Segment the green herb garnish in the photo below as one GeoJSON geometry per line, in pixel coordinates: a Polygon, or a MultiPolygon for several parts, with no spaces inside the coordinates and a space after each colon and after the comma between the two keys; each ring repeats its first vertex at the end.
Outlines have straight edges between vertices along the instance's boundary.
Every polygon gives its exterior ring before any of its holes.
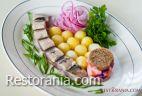
{"type": "Polygon", "coordinates": [[[99,43],[102,47],[109,48],[111,46],[116,45],[116,42],[111,38],[110,37],[111,31],[109,27],[106,23],[107,16],[106,15],[106,9],[107,9],[105,5],[104,5],[100,7],[96,7],[94,6],[91,10],[90,8],[89,15],[89,19],[87,23],[86,31],[88,36],[92,38],[94,42],[99,43]]]}
{"type": "Polygon", "coordinates": [[[97,94],[103,94],[104,93],[103,89],[99,89],[95,90],[91,90],[87,92],[91,92],[97,94]]]}
{"type": "Polygon", "coordinates": [[[42,73],[46,74],[47,73],[49,68],[49,64],[47,62],[45,55],[43,54],[40,58],[38,63],[38,67],[42,73]]]}

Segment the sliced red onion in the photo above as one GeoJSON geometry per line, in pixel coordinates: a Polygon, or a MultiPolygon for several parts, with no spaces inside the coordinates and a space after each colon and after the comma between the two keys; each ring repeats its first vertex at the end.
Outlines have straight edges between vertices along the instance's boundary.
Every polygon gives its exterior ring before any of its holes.
{"type": "Polygon", "coordinates": [[[73,32],[74,33],[82,29],[83,28],[87,27],[86,26],[87,21],[88,17],[88,11],[86,7],[82,6],[74,6],[73,2],[71,1],[67,1],[69,2],[64,3],[61,10],[62,10],[61,13],[55,22],[55,25],[59,27],[63,30],[68,30],[73,32]],[[64,7],[68,4],[66,3],[70,3],[72,5],[66,8],[64,7]]]}

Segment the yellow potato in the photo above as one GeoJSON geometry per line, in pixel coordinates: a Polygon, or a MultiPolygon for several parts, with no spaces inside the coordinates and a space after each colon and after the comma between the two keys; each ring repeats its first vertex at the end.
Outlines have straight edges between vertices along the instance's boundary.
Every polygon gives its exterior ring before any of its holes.
{"type": "Polygon", "coordinates": [[[80,56],[84,56],[87,52],[87,48],[83,45],[79,45],[75,47],[75,52],[80,56]]]}
{"type": "Polygon", "coordinates": [[[80,40],[80,41],[86,36],[86,32],[82,31],[78,31],[77,33],[76,31],[75,38],[76,38],[80,40]]]}
{"type": "Polygon", "coordinates": [[[79,66],[84,69],[88,68],[87,67],[87,61],[86,57],[82,56],[81,56],[77,58],[76,61],[79,66]]]}
{"type": "Polygon", "coordinates": [[[62,43],[58,45],[58,48],[64,52],[65,53],[70,50],[70,48],[69,44],[65,43],[62,43]]]}
{"type": "Polygon", "coordinates": [[[90,52],[91,51],[94,50],[98,48],[100,48],[102,47],[98,44],[94,43],[88,46],[90,47],[88,48],[90,52]]]}
{"type": "Polygon", "coordinates": [[[87,57],[88,59],[90,52],[87,52],[85,55],[86,59],[87,57]]]}
{"type": "Polygon", "coordinates": [[[93,43],[93,41],[91,37],[84,37],[81,42],[81,44],[86,46],[88,48],[89,45],[93,43]]]}
{"type": "Polygon", "coordinates": [[[63,37],[59,35],[54,35],[52,38],[52,39],[54,42],[57,47],[59,44],[64,42],[63,39],[63,37]]]}
{"type": "Polygon", "coordinates": [[[64,31],[63,33],[62,31],[62,36],[64,39],[64,41],[67,41],[68,38],[73,37],[73,33],[69,31],[64,31]]]}
{"type": "Polygon", "coordinates": [[[78,57],[75,51],[71,50],[67,52],[66,55],[67,56],[74,59],[75,61],[77,57],[78,57]]]}
{"type": "Polygon", "coordinates": [[[58,27],[52,27],[50,28],[49,29],[49,33],[51,37],[55,35],[61,35],[62,32],[60,28],[58,27]]]}
{"type": "Polygon", "coordinates": [[[67,42],[70,46],[71,49],[73,49],[79,44],[79,40],[73,37],[70,37],[67,41],[67,42]]]}

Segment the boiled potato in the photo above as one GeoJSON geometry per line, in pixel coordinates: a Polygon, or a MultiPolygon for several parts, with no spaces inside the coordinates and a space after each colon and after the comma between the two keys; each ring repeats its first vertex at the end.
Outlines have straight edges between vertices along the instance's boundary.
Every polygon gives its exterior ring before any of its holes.
{"type": "Polygon", "coordinates": [[[83,45],[77,45],[75,48],[75,52],[80,56],[84,56],[87,52],[87,48],[83,45]]]}
{"type": "Polygon", "coordinates": [[[74,59],[75,61],[77,57],[78,57],[75,51],[71,50],[67,52],[66,55],[67,56],[74,59]]]}
{"type": "Polygon", "coordinates": [[[90,37],[84,37],[81,42],[81,44],[86,46],[88,48],[90,44],[94,43],[93,42],[92,38],[90,37]]]}
{"type": "Polygon", "coordinates": [[[59,44],[64,42],[63,39],[64,38],[60,35],[54,35],[52,38],[52,39],[54,42],[57,47],[59,44]]]}
{"type": "Polygon", "coordinates": [[[73,37],[70,37],[67,41],[67,42],[70,46],[71,49],[73,49],[79,44],[79,40],[73,37]]]}
{"type": "Polygon", "coordinates": [[[58,48],[64,52],[65,53],[70,50],[70,48],[69,44],[65,43],[62,43],[58,45],[58,48]]]}
{"type": "Polygon", "coordinates": [[[86,32],[82,31],[78,31],[77,33],[76,31],[75,38],[76,38],[80,40],[80,41],[86,36],[86,32]]]}
{"type": "Polygon", "coordinates": [[[62,31],[62,36],[64,39],[64,41],[67,41],[68,38],[73,37],[73,33],[69,31],[64,31],[63,33],[62,31]]]}
{"type": "Polygon", "coordinates": [[[100,48],[102,47],[98,44],[94,43],[88,46],[90,47],[88,48],[90,52],[91,51],[94,50],[98,48],[100,48]]]}
{"type": "Polygon", "coordinates": [[[81,56],[77,58],[76,61],[79,66],[84,69],[88,68],[87,67],[87,61],[86,57],[82,56],[81,56]]]}
{"type": "Polygon", "coordinates": [[[85,55],[86,59],[87,57],[88,59],[90,52],[87,52],[85,55]]]}
{"type": "Polygon", "coordinates": [[[50,28],[49,29],[49,33],[51,37],[55,35],[61,35],[62,32],[60,28],[58,27],[52,27],[50,28]]]}

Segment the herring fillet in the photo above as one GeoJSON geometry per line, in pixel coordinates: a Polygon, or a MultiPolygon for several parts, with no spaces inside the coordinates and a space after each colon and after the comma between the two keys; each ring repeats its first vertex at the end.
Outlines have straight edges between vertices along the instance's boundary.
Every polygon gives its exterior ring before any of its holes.
{"type": "Polygon", "coordinates": [[[43,39],[39,39],[38,42],[40,46],[40,48],[44,51],[50,48],[55,46],[54,42],[49,38],[41,38],[43,39]]]}

